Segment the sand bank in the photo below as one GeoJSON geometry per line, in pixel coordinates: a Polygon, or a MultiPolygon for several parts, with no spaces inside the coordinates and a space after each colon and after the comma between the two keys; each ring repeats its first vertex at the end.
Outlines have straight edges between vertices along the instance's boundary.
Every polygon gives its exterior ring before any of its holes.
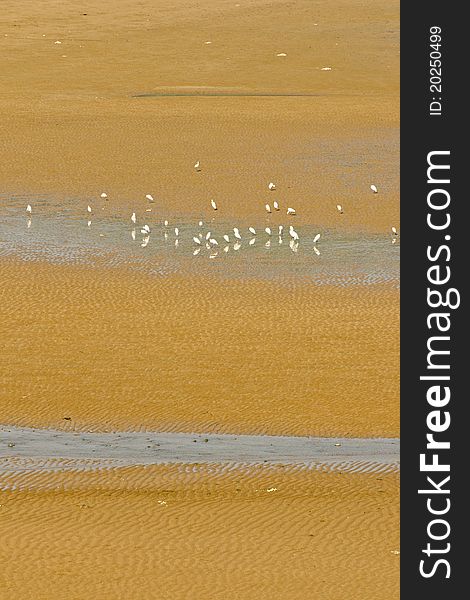
{"type": "Polygon", "coordinates": [[[110,269],[5,260],[0,262],[3,316],[1,329],[4,351],[0,374],[3,384],[0,423],[35,427],[100,431],[127,430],[306,435],[326,437],[399,437],[398,289],[385,285],[345,287],[305,285],[288,279],[283,284],[254,280],[227,280],[217,277],[150,276],[110,269]]]}

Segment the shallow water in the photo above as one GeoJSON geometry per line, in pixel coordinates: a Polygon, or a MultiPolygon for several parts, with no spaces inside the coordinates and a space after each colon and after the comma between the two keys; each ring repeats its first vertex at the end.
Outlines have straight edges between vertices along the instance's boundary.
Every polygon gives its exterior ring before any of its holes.
{"type": "MultiPolygon", "coordinates": [[[[213,434],[138,432],[106,433],[93,433],[11,427],[0,426],[0,459],[19,458],[41,458],[105,460],[117,459],[128,465],[172,463],[210,463],[231,462],[241,464],[267,463],[294,464],[318,463],[325,465],[351,463],[369,463],[399,466],[399,440],[391,438],[336,438],[213,434]]],[[[0,460],[0,472],[5,468],[0,460]]]]}
{"type": "Polygon", "coordinates": [[[318,285],[367,285],[381,283],[399,284],[399,240],[388,235],[323,229],[320,223],[300,226],[293,224],[301,240],[294,245],[288,233],[289,222],[282,219],[281,213],[275,213],[255,222],[226,222],[217,214],[200,228],[198,215],[162,214],[160,205],[149,204],[151,212],[141,211],[135,227],[130,220],[130,216],[115,208],[110,201],[91,202],[85,199],[17,196],[0,197],[0,256],[15,256],[26,261],[44,260],[53,263],[69,263],[113,267],[122,267],[152,275],[164,276],[172,274],[216,274],[220,277],[289,280],[293,278],[318,285]],[[219,246],[206,247],[205,237],[208,230],[219,246]],[[242,238],[240,244],[234,238],[233,227],[239,227],[242,238]],[[30,219],[25,212],[27,202],[32,205],[34,211],[30,219]],[[141,227],[147,223],[152,232],[148,236],[141,233],[141,227]],[[247,231],[249,224],[257,229],[256,237],[247,231]],[[282,237],[278,235],[278,223],[285,225],[282,237]],[[93,213],[89,215],[86,209],[88,202],[93,206],[93,213]],[[270,237],[263,229],[268,225],[274,234],[270,237]],[[193,240],[194,236],[203,238],[200,247],[193,240]],[[315,246],[313,239],[318,232],[322,237],[315,246]],[[223,234],[229,235],[230,243],[223,241],[223,234]],[[179,227],[179,235],[175,236],[174,227],[179,227]],[[167,228],[163,223],[166,218],[170,222],[167,228]]]}

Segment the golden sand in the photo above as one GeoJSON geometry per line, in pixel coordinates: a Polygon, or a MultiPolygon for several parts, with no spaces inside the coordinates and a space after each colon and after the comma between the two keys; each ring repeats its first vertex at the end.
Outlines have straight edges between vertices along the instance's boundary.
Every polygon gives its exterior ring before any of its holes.
{"type": "Polygon", "coordinates": [[[270,282],[221,280],[216,278],[152,277],[112,270],[5,261],[1,262],[3,360],[0,367],[0,378],[3,384],[0,420],[4,423],[86,429],[138,429],[347,436],[397,436],[399,429],[398,392],[398,290],[385,285],[344,288],[306,285],[284,286],[270,282]]]}
{"type": "Polygon", "coordinates": [[[195,598],[250,600],[254,598],[327,599],[334,597],[365,600],[387,600],[398,597],[399,542],[398,527],[398,479],[396,475],[297,472],[280,468],[223,469],[214,465],[117,469],[91,474],[50,473],[29,480],[30,490],[2,492],[0,496],[1,574],[2,598],[67,599],[152,598],[156,599],[195,598]]]}

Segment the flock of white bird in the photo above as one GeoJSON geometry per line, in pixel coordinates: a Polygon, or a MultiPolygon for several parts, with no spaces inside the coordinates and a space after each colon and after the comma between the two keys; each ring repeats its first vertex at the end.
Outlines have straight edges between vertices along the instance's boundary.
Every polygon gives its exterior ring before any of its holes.
{"type": "MultiPolygon", "coordinates": [[[[211,257],[215,257],[217,253],[215,249],[219,246],[219,242],[213,235],[211,231],[203,231],[204,223],[199,221],[199,234],[192,237],[195,247],[193,254],[198,255],[204,245],[211,252],[211,257]]],[[[233,247],[234,251],[240,249],[242,242],[242,235],[239,228],[234,227],[233,232],[224,234],[222,238],[226,244],[223,251],[228,252],[232,234],[235,241],[233,247]]],[[[277,235],[279,244],[283,244],[284,226],[279,225],[276,233],[268,225],[263,229],[268,238],[264,245],[270,248],[272,235],[277,235]]],[[[291,224],[288,230],[289,244],[292,251],[297,253],[300,238],[298,233],[291,224]]],[[[149,244],[151,231],[149,224],[142,224],[140,231],[142,236],[141,245],[144,248],[149,244]]],[[[272,214],[272,207],[276,213],[280,211],[279,202],[274,201],[271,207],[269,203],[265,203],[265,210],[268,214],[272,214]]],[[[246,229],[251,236],[248,242],[250,246],[255,244],[257,232],[255,228],[251,226],[246,229]]],[[[322,236],[318,232],[313,239],[313,249],[316,254],[321,255],[316,245],[322,236]]],[[[175,245],[178,247],[180,231],[178,227],[174,227],[175,245]]],[[[163,221],[165,239],[168,239],[169,221],[163,221]]],[[[31,224],[32,206],[28,203],[26,210],[29,217],[28,228],[31,224]]],[[[392,225],[392,244],[397,240],[398,230],[392,225]]],[[[92,207],[88,204],[87,208],[88,218],[88,226],[91,226],[92,207]]],[[[296,216],[296,210],[289,206],[286,211],[287,216],[296,216]]],[[[201,172],[201,164],[199,160],[193,165],[196,172],[201,172]]],[[[137,217],[134,211],[130,218],[133,225],[137,225],[137,217]]],[[[269,181],[268,190],[272,191],[276,190],[276,184],[269,181]]],[[[212,199],[210,203],[213,210],[218,211],[217,203],[212,199]]],[[[374,194],[378,193],[377,185],[371,184],[370,188],[374,194]]],[[[337,204],[336,208],[341,215],[344,211],[341,204],[337,204]]],[[[146,194],[146,199],[150,202],[154,202],[152,194],[146,194]]],[[[136,231],[134,227],[131,233],[132,239],[136,241],[136,231]]],[[[103,191],[101,198],[107,201],[108,195],[103,191]]],[[[151,208],[146,210],[151,213],[151,208]]]]}

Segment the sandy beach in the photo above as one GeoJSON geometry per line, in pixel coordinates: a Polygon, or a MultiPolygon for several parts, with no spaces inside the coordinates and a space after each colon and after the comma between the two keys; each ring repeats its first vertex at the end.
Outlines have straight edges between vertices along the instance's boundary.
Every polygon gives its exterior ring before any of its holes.
{"type": "Polygon", "coordinates": [[[1,307],[0,510],[1,598],[129,599],[396,599],[399,593],[399,270],[399,210],[399,4],[379,0],[295,0],[112,1],[5,0],[0,18],[0,303],[1,307]],[[299,233],[299,244],[289,238],[290,225],[299,233]],[[205,246],[206,231],[219,243],[205,246]],[[232,227],[242,232],[239,246],[232,227]],[[139,233],[145,223],[151,234],[139,233]]]}

